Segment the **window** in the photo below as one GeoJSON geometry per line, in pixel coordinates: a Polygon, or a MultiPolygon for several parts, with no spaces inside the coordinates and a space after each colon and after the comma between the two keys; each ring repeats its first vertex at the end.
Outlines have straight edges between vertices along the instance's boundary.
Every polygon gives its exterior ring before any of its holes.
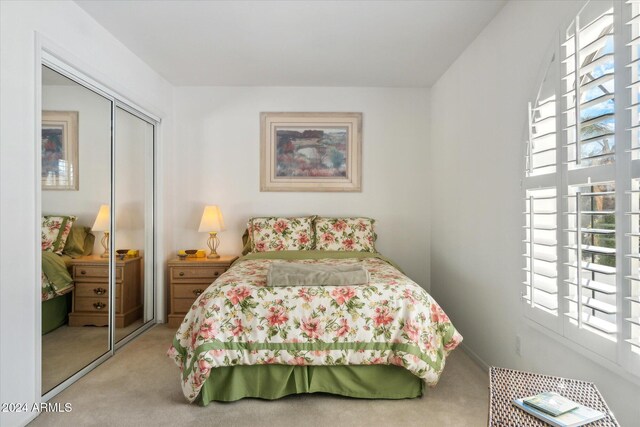
{"type": "Polygon", "coordinates": [[[568,187],[568,243],[567,248],[569,273],[565,282],[567,286],[566,299],[569,303],[566,314],[571,324],[602,336],[606,339],[615,341],[617,329],[616,312],[617,275],[616,260],[615,194],[615,183],[604,183],[597,185],[580,185],[568,187]]]}
{"type": "Polygon", "coordinates": [[[540,88],[528,108],[528,130],[523,181],[524,201],[524,276],[522,296],[525,313],[529,318],[629,371],[637,372],[640,367],[640,0],[628,2],[592,1],[587,3],[571,23],[563,27],[544,65],[540,88]]]}
{"type": "Polygon", "coordinates": [[[631,209],[629,213],[631,218],[630,231],[628,235],[630,242],[630,249],[629,256],[631,264],[631,273],[626,277],[628,288],[628,292],[622,305],[627,305],[626,315],[623,325],[623,331],[626,331],[625,335],[627,342],[631,345],[631,349],[636,355],[640,355],[640,179],[634,177],[630,191],[631,197],[631,209]]]}

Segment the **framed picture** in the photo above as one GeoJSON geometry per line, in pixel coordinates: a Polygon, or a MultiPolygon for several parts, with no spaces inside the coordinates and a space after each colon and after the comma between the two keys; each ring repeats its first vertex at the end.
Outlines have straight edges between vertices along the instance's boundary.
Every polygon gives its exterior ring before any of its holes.
{"type": "Polygon", "coordinates": [[[78,190],[78,111],[42,111],[42,162],[41,181],[43,190],[78,190]]]}
{"type": "Polygon", "coordinates": [[[310,191],[341,192],[345,191],[354,192],[361,192],[362,113],[300,113],[262,112],[261,117],[261,191],[283,191],[306,192],[310,191]]]}

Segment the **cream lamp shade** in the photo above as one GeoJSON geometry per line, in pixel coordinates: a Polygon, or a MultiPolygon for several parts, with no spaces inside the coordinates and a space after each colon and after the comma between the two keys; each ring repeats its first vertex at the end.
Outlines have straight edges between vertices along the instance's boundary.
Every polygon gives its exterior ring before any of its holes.
{"type": "Polygon", "coordinates": [[[205,207],[201,220],[198,232],[217,232],[224,231],[225,229],[223,217],[219,208],[217,205],[211,205],[205,207]]]}
{"type": "Polygon", "coordinates": [[[106,258],[109,256],[109,241],[110,219],[110,209],[109,205],[105,204],[101,205],[97,216],[91,231],[100,231],[105,232],[101,240],[101,243],[104,249],[104,251],[101,257],[106,258]]]}
{"type": "Polygon", "coordinates": [[[217,254],[217,250],[219,243],[219,239],[217,236],[217,232],[225,230],[224,221],[220,210],[217,205],[210,205],[205,207],[201,220],[198,232],[209,232],[209,237],[207,243],[210,249],[210,253],[206,258],[217,258],[221,257],[217,254]]]}
{"type": "Polygon", "coordinates": [[[109,205],[105,204],[101,205],[97,216],[92,228],[92,231],[109,231],[110,227],[110,210],[109,205]]]}

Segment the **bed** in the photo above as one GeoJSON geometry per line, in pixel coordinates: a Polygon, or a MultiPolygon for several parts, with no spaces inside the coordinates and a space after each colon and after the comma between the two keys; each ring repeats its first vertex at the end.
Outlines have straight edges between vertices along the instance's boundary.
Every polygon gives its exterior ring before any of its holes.
{"type": "MultiPolygon", "coordinates": [[[[168,354],[180,368],[183,394],[188,401],[206,405],[213,401],[232,401],[247,397],[275,399],[291,394],[321,392],[361,398],[401,399],[422,396],[424,385],[435,386],[444,367],[446,356],[463,340],[447,316],[427,292],[401,272],[392,262],[373,250],[361,251],[343,250],[354,245],[350,242],[336,250],[319,244],[314,236],[314,244],[302,248],[281,242],[273,244],[285,250],[251,252],[239,259],[197,298],[176,333],[168,354]],[[336,266],[359,264],[366,268],[370,278],[367,284],[352,286],[267,286],[267,273],[272,263],[336,266]]],[[[261,241],[254,236],[253,248],[260,246],[261,241]]],[[[302,233],[294,231],[298,240],[302,233]]],[[[316,226],[315,234],[322,233],[316,226]]]]}
{"type": "Polygon", "coordinates": [[[73,281],[68,269],[73,258],[66,255],[59,255],[52,252],[42,251],[42,273],[41,277],[42,295],[42,334],[44,335],[67,323],[67,316],[70,310],[70,302],[71,293],[74,288],[73,281]]]}
{"type": "Polygon", "coordinates": [[[71,306],[71,298],[74,284],[69,270],[74,258],[91,254],[95,238],[88,227],[84,227],[74,223],[76,216],[58,216],[47,215],[42,217],[42,263],[41,286],[42,314],[42,335],[49,333],[67,323],[69,313],[71,306]]]}

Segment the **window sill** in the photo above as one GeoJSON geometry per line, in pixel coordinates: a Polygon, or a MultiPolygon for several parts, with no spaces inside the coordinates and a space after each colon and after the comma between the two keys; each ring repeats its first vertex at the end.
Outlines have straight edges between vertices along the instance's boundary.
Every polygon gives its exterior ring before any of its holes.
{"type": "Polygon", "coordinates": [[[626,369],[621,366],[616,364],[600,355],[561,335],[539,324],[526,316],[523,316],[524,324],[583,356],[629,382],[640,387],[640,373],[636,373],[626,369]]]}

